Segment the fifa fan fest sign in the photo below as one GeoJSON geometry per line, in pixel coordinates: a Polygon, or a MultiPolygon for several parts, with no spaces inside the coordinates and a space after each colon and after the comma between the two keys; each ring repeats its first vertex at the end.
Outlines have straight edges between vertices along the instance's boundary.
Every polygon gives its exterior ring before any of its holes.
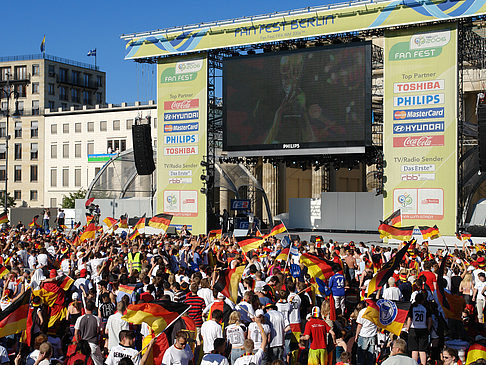
{"type": "Polygon", "coordinates": [[[158,142],[157,155],[157,212],[162,212],[174,215],[171,224],[192,226],[192,234],[206,233],[206,196],[200,192],[201,184],[199,177],[203,174],[203,169],[200,164],[206,154],[207,148],[207,60],[206,55],[193,56],[177,57],[161,60],[158,65],[157,79],[158,91],[158,125],[157,138],[158,142]]]}
{"type": "Polygon", "coordinates": [[[454,235],[456,225],[457,203],[457,33],[455,25],[449,24],[445,26],[422,27],[385,32],[384,67],[384,157],[386,161],[385,174],[386,178],[385,189],[387,193],[384,203],[384,217],[400,208],[404,226],[417,225],[438,226],[443,235],[454,235]]]}

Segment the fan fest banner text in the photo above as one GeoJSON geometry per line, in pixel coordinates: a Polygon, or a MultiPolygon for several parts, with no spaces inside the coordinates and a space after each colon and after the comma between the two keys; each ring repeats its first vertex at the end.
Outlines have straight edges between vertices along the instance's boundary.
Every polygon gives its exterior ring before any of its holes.
{"type": "Polygon", "coordinates": [[[200,163],[207,154],[207,55],[176,57],[159,61],[157,76],[158,93],[157,100],[158,129],[157,136],[157,213],[168,213],[174,216],[170,225],[185,225],[192,226],[191,233],[196,234],[206,233],[206,196],[199,191],[203,186],[200,177],[204,172],[200,163]]]}
{"type": "Polygon", "coordinates": [[[384,217],[401,208],[403,226],[418,225],[438,226],[442,235],[454,235],[456,229],[457,199],[457,33],[455,25],[424,27],[385,32],[384,71],[384,156],[386,164],[384,173],[386,177],[385,189],[387,194],[384,200],[384,217]]]}

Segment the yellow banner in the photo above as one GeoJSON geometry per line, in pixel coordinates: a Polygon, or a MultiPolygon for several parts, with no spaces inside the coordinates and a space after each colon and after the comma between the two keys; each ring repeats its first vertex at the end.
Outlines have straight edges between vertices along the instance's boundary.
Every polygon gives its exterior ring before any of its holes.
{"type": "Polygon", "coordinates": [[[434,0],[396,0],[379,2],[370,1],[356,5],[333,5],[252,17],[177,28],[140,34],[121,36],[127,42],[126,46],[127,52],[126,59],[133,59],[199,51],[220,48],[279,41],[371,29],[382,28],[475,16],[486,13],[486,0],[434,0]]]}
{"type": "Polygon", "coordinates": [[[200,176],[205,172],[200,164],[207,152],[207,55],[202,55],[192,56],[176,57],[159,61],[157,76],[158,93],[157,100],[158,129],[157,154],[157,213],[168,213],[174,216],[170,225],[181,225],[186,224],[192,228],[191,233],[196,234],[206,233],[206,196],[199,191],[203,186],[200,176]]]}
{"type": "Polygon", "coordinates": [[[384,70],[384,154],[386,165],[384,173],[387,179],[385,184],[384,217],[400,208],[402,215],[402,224],[406,226],[419,225],[438,226],[442,235],[454,235],[456,228],[457,198],[457,30],[455,25],[434,26],[392,31],[385,33],[384,70]]]}

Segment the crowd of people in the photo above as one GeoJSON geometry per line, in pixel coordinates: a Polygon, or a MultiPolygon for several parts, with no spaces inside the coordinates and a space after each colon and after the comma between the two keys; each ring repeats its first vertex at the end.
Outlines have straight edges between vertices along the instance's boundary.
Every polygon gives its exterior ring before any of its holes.
{"type": "MultiPolygon", "coordinates": [[[[41,227],[26,228],[20,227],[2,229],[0,236],[1,285],[0,316],[17,304],[29,289],[31,293],[27,323],[24,331],[0,338],[0,363],[39,365],[62,363],[69,365],[186,364],[324,364],[328,365],[415,364],[464,364],[468,349],[471,345],[486,345],[484,314],[486,291],[486,253],[484,246],[459,243],[453,251],[430,252],[427,244],[412,246],[384,287],[373,293],[368,293],[369,281],[394,257],[398,249],[363,243],[313,242],[291,242],[292,252],[283,255],[283,241],[270,236],[260,248],[244,253],[233,237],[225,236],[210,239],[203,235],[194,236],[186,229],[176,236],[142,234],[133,239],[111,233],[81,242],[75,240],[75,231],[45,230],[41,227]],[[142,303],[186,303],[189,309],[165,326],[166,344],[161,344],[150,323],[134,324],[126,320],[131,307],[142,303]],[[364,315],[367,308],[367,293],[372,298],[412,303],[399,337],[378,327],[364,315]],[[338,263],[341,267],[322,285],[317,283],[300,257],[304,253],[338,263]],[[437,283],[442,279],[448,293],[464,297],[465,306],[458,309],[463,321],[453,321],[447,318],[437,300],[437,283]],[[444,277],[436,276],[444,254],[450,256],[444,277]],[[236,282],[221,281],[238,268],[244,268],[236,282]],[[233,299],[225,295],[224,285],[233,285],[237,292],[233,299]]],[[[474,365],[485,364],[486,359],[475,359],[474,365]]]]}

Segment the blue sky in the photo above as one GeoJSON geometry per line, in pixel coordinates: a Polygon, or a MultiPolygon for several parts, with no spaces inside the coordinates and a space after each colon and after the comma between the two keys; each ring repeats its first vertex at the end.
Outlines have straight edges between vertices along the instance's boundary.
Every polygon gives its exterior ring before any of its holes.
{"type": "Polygon", "coordinates": [[[330,0],[312,1],[267,0],[263,1],[221,1],[211,0],[157,1],[93,0],[77,1],[40,1],[26,0],[21,5],[16,1],[6,1],[2,6],[2,47],[1,56],[9,56],[40,53],[40,45],[43,35],[46,34],[46,53],[56,56],[93,64],[94,58],[86,56],[88,50],[97,48],[97,63],[107,75],[107,102],[113,103],[143,101],[155,97],[155,83],[154,68],[149,66],[141,66],[132,61],[124,61],[125,50],[124,43],[119,36],[124,33],[139,32],[176,26],[262,14],[338,2],[330,0]]]}

